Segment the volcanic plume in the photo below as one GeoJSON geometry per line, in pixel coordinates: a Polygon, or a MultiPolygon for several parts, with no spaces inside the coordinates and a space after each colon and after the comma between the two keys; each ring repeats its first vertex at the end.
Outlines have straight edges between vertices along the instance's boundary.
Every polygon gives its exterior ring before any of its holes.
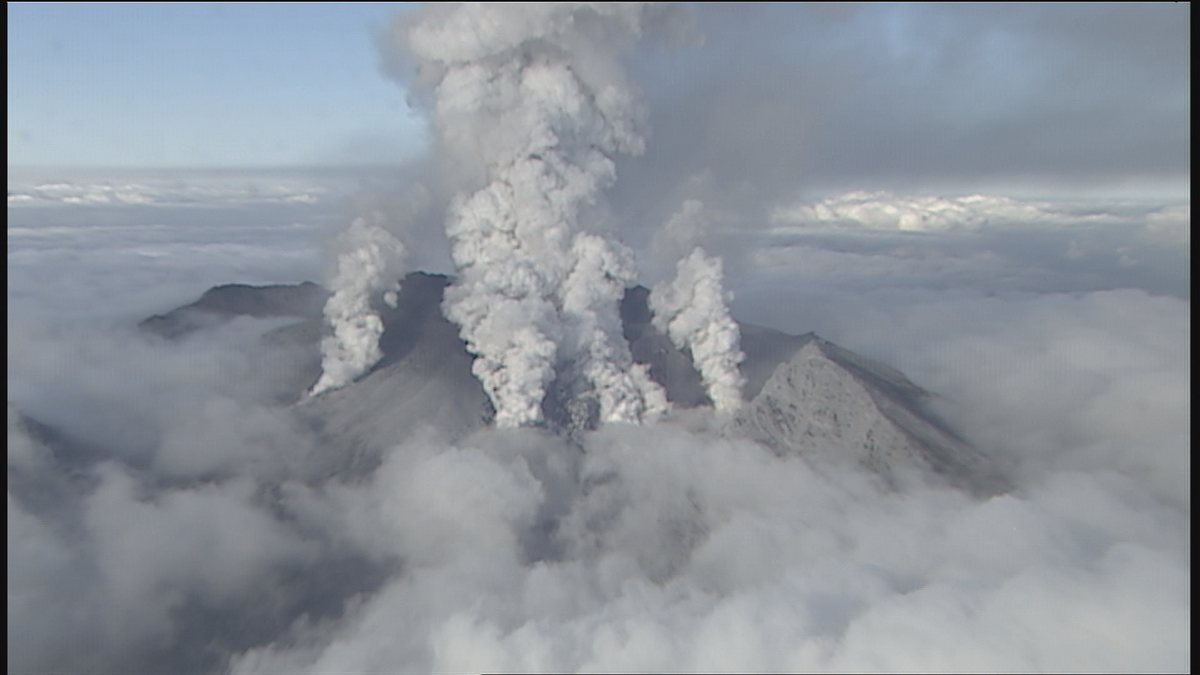
{"type": "Polygon", "coordinates": [[[623,292],[638,281],[632,251],[601,228],[601,195],[616,180],[614,155],[640,153],[644,150],[643,116],[634,87],[625,78],[619,61],[641,35],[652,10],[637,4],[509,6],[477,5],[427,9],[416,22],[401,26],[399,39],[419,69],[418,83],[432,92],[432,118],[439,147],[461,186],[448,211],[447,228],[458,279],[447,293],[443,312],[458,326],[475,358],[473,369],[494,404],[498,427],[515,427],[544,421],[543,401],[552,385],[569,399],[565,404],[576,423],[651,421],[667,408],[665,395],[643,367],[634,364],[622,335],[618,307],[623,292]]]}
{"type": "Polygon", "coordinates": [[[741,392],[745,379],[738,370],[738,364],[746,357],[739,349],[739,329],[729,313],[726,293],[723,287],[723,268],[721,258],[708,256],[702,247],[696,247],[688,257],[678,262],[676,278],[655,287],[649,298],[650,306],[654,313],[654,327],[668,335],[677,348],[689,350],[704,383],[706,392],[718,411],[735,410],[741,403],[741,392]]]}
{"type": "Polygon", "coordinates": [[[383,323],[370,304],[372,293],[384,290],[386,298],[393,298],[398,288],[398,279],[407,250],[397,238],[381,226],[368,223],[364,218],[357,218],[341,236],[342,253],[338,256],[336,273],[331,284],[333,292],[325,304],[324,315],[334,332],[322,341],[322,375],[310,390],[312,395],[343,386],[363,374],[383,356],[378,343],[383,331],[383,323]]]}

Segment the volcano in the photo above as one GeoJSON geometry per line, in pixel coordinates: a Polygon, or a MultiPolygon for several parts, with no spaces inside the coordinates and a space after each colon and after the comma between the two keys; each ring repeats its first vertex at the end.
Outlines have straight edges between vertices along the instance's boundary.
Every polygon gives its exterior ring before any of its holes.
{"type": "MultiPolygon", "coordinates": [[[[490,400],[471,371],[472,358],[456,327],[440,311],[449,276],[417,272],[404,277],[399,294],[389,303],[380,295],[371,304],[386,326],[379,343],[384,358],[348,386],[311,397],[304,395],[320,374],[321,306],[329,293],[315,283],[261,286],[227,285],[211,288],[196,302],[141,322],[142,331],[177,342],[242,317],[296,319],[261,334],[260,347],[292,355],[279,361],[281,390],[276,393],[277,403],[289,405],[321,440],[320,446],[344,449],[320,462],[322,474],[370,472],[382,451],[424,429],[451,443],[491,424],[495,413],[490,400]]],[[[937,397],[913,383],[898,370],[855,353],[813,334],[791,335],[766,327],[739,323],[745,359],[739,367],[746,380],[744,406],[725,423],[723,433],[759,441],[782,457],[799,457],[809,462],[858,465],[895,490],[922,481],[952,485],[978,495],[996,494],[1008,488],[1003,474],[985,455],[967,443],[931,409],[937,397]]],[[[619,308],[625,337],[635,362],[647,365],[652,379],[662,385],[676,410],[711,405],[690,355],[653,326],[646,287],[628,288],[619,308]]],[[[570,437],[586,431],[596,423],[570,410],[565,397],[555,395],[572,389],[569,381],[555,381],[543,403],[544,427],[570,437]]]]}

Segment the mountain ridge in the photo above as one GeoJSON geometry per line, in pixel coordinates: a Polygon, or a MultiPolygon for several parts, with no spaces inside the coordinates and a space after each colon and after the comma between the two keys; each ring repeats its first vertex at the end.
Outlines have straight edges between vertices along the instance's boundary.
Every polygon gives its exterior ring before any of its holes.
{"type": "MultiPolygon", "coordinates": [[[[383,358],[350,385],[310,398],[304,393],[320,375],[321,305],[329,293],[313,282],[256,287],[236,284],[213,287],[194,303],[141,322],[143,331],[176,341],[239,316],[294,317],[301,320],[263,334],[264,344],[292,346],[304,355],[283,403],[289,403],[326,444],[346,448],[353,459],[340,467],[331,459],[326,471],[369,471],[379,451],[424,426],[451,442],[489,425],[494,412],[488,397],[470,371],[472,357],[454,325],[440,313],[442,294],[452,280],[444,275],[415,272],[406,276],[392,304],[375,297],[371,304],[385,325],[380,341],[383,358]]],[[[727,433],[760,441],[781,456],[800,456],[816,461],[851,462],[876,474],[892,487],[930,478],[983,495],[1007,490],[1007,482],[997,468],[929,408],[933,396],[893,368],[839,346],[813,333],[790,335],[768,327],[739,323],[742,351],[747,355],[740,368],[746,379],[743,406],[726,425],[727,433]]],[[[678,408],[711,405],[688,351],[679,349],[652,325],[647,288],[639,286],[628,289],[619,310],[634,362],[648,365],[650,374],[678,408]]],[[[572,436],[579,424],[555,397],[556,384],[543,404],[547,427],[572,436]]]]}

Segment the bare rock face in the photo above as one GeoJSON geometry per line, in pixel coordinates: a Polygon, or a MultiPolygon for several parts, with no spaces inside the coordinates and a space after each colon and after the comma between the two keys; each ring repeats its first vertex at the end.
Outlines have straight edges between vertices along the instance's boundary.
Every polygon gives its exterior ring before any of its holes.
{"type": "Polygon", "coordinates": [[[766,444],[781,456],[801,456],[815,461],[857,465],[881,477],[889,485],[896,488],[931,479],[957,486],[978,494],[994,494],[1007,488],[1006,482],[987,458],[955,435],[926,407],[931,395],[910,382],[904,375],[809,333],[790,359],[778,365],[757,394],[736,414],[730,430],[766,444]]]}

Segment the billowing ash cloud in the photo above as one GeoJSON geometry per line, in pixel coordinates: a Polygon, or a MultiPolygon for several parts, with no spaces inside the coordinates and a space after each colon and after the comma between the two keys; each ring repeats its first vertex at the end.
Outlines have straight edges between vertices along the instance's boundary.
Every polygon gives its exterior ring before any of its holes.
{"type": "Polygon", "coordinates": [[[745,358],[739,347],[739,330],[728,309],[728,293],[724,290],[721,258],[708,256],[702,247],[696,247],[688,257],[678,261],[676,278],[655,286],[649,297],[655,327],[667,334],[675,345],[690,352],[715,408],[720,411],[734,410],[741,404],[741,389],[746,380],[738,370],[738,364],[745,358]]]}
{"type": "Polygon", "coordinates": [[[514,7],[475,5],[428,9],[414,22],[401,25],[398,38],[420,69],[419,81],[434,92],[432,116],[440,148],[465,187],[452,202],[446,226],[459,279],[447,294],[444,309],[476,356],[473,368],[495,405],[497,427],[512,427],[539,422],[542,401],[555,378],[570,369],[582,375],[591,391],[570,393],[571,398],[596,401],[600,420],[638,422],[654,417],[666,400],[644,371],[635,368],[621,334],[617,301],[636,278],[631,252],[623,245],[586,227],[602,192],[615,181],[614,155],[643,152],[642,117],[633,88],[627,83],[617,60],[641,35],[646,7],[634,4],[590,5],[555,4],[514,7]]]}
{"type": "Polygon", "coordinates": [[[339,239],[344,252],[338,255],[336,272],[331,284],[333,293],[325,304],[324,314],[334,333],[322,341],[322,374],[309,393],[316,395],[345,385],[364,373],[383,356],[378,343],[383,331],[383,324],[378,314],[371,306],[371,297],[375,292],[385,291],[385,298],[393,298],[398,288],[397,280],[403,271],[400,264],[406,257],[406,248],[400,240],[378,224],[369,224],[365,218],[356,218],[339,239]]]}

